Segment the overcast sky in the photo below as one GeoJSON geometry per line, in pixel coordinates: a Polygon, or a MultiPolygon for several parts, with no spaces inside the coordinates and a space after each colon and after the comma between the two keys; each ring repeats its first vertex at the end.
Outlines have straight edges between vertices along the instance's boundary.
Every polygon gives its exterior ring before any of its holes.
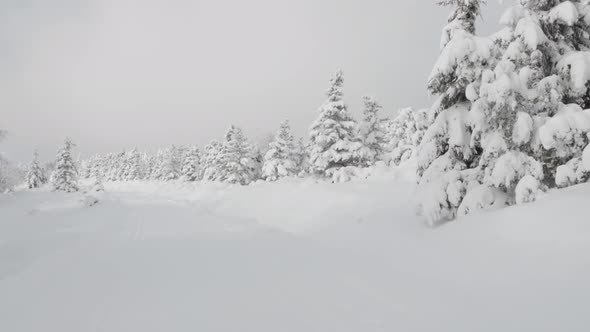
{"type": "MultiPolygon", "coordinates": [[[[52,159],[65,136],[71,136],[82,154],[113,152],[134,147],[150,151],[171,144],[204,144],[223,135],[230,123],[241,126],[250,138],[258,140],[275,130],[282,119],[290,119],[297,135],[305,134],[325,96],[330,75],[338,67],[344,71],[346,101],[354,115],[359,117],[362,94],[375,94],[390,115],[403,106],[425,107],[430,103],[424,83],[437,56],[441,29],[450,10],[434,6],[435,0],[54,0],[2,0],[0,6],[0,127],[10,132],[7,139],[0,144],[0,150],[14,161],[28,161],[34,149],[39,149],[42,159],[52,159]]],[[[501,9],[493,0],[484,9],[480,32],[488,33],[496,29],[501,9]]]]}

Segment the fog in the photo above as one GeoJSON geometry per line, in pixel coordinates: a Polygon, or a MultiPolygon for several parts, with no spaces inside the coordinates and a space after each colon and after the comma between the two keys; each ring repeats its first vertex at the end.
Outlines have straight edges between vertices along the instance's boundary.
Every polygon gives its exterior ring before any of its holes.
{"type": "MultiPolygon", "coordinates": [[[[347,0],[228,0],[224,1],[152,0],[3,0],[0,5],[0,128],[9,132],[0,149],[8,158],[17,161],[28,161],[34,149],[38,149],[42,159],[51,159],[66,135],[77,143],[77,151],[83,155],[118,151],[135,147],[149,151],[171,144],[205,144],[212,139],[221,137],[231,123],[241,126],[250,138],[257,141],[274,131],[282,119],[290,119],[296,135],[305,135],[323,100],[331,73],[341,67],[345,76],[345,99],[354,115],[359,116],[362,94],[375,95],[384,107],[384,115],[392,116],[398,108],[407,106],[424,107],[431,102],[425,88],[427,78],[438,54],[440,33],[450,9],[436,7],[435,1],[347,0]]],[[[493,1],[485,7],[479,27],[482,34],[497,30],[501,6],[493,1]]]]}

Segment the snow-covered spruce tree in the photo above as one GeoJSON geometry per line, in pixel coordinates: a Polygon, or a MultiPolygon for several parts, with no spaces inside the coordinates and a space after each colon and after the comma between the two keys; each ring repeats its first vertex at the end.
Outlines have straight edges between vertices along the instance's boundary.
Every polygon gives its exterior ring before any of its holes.
{"type": "Polygon", "coordinates": [[[102,176],[99,173],[94,179],[93,187],[92,187],[91,191],[97,192],[101,192],[104,191],[104,188],[102,176]]]}
{"type": "MultiPolygon", "coordinates": [[[[541,98],[547,103],[553,103],[553,112],[547,112],[548,119],[543,114],[535,118],[541,126],[538,133],[541,144],[548,153],[544,153],[541,160],[544,164],[546,172],[545,182],[563,187],[588,181],[590,177],[590,149],[589,143],[590,121],[590,82],[590,30],[588,17],[590,12],[590,4],[586,1],[564,1],[551,4],[530,1],[523,5],[530,11],[534,11],[539,18],[539,24],[546,38],[540,48],[545,58],[545,63],[553,77],[546,85],[556,86],[553,98],[541,98]],[[560,95],[562,100],[558,103],[553,102],[560,95]]],[[[547,89],[539,92],[547,95],[547,89]]]]}
{"type": "Polygon", "coordinates": [[[589,36],[590,30],[584,18],[590,8],[588,4],[565,1],[523,1],[503,14],[501,21],[507,27],[495,37],[498,44],[506,46],[503,55],[493,72],[487,73],[484,81],[474,97],[473,131],[478,137],[483,150],[480,165],[484,170],[483,184],[501,189],[509,195],[511,203],[521,203],[535,200],[536,194],[543,191],[546,187],[565,186],[587,180],[590,173],[581,167],[583,150],[588,144],[588,133],[590,129],[590,113],[581,109],[586,106],[586,97],[590,76],[583,78],[582,82],[572,76],[584,71],[584,68],[573,68],[579,61],[579,57],[588,53],[590,42],[589,36]],[[573,181],[571,173],[576,175],[573,181]]]}
{"type": "Polygon", "coordinates": [[[91,174],[92,164],[93,161],[92,158],[87,159],[83,160],[82,159],[81,165],[79,169],[81,170],[80,173],[80,177],[84,179],[86,179],[90,178],[91,174]]]}
{"type": "Polygon", "coordinates": [[[122,180],[129,181],[133,181],[142,180],[144,177],[144,172],[142,160],[142,157],[140,153],[137,148],[133,148],[132,150],[125,154],[125,162],[123,167],[123,171],[122,180]]]}
{"type": "Polygon", "coordinates": [[[383,159],[386,145],[386,133],[384,125],[385,120],[379,117],[379,112],[383,107],[376,101],[374,97],[368,96],[362,96],[364,106],[363,111],[363,119],[359,126],[359,137],[362,145],[358,153],[360,161],[359,162],[361,166],[371,166],[383,159]]]}
{"type": "Polygon", "coordinates": [[[425,132],[430,124],[428,113],[429,109],[414,110],[412,107],[399,110],[395,118],[388,123],[387,127],[386,142],[387,140],[386,149],[388,153],[388,160],[390,164],[397,165],[414,157],[417,149],[423,137],[425,132]]]}
{"type": "Polygon", "coordinates": [[[105,160],[105,156],[98,155],[94,155],[88,164],[88,178],[95,178],[100,175],[100,176],[104,177],[105,172],[104,169],[105,160]]]}
{"type": "Polygon", "coordinates": [[[467,85],[479,79],[482,70],[491,65],[487,62],[492,56],[492,41],[486,38],[479,38],[475,36],[475,20],[480,15],[481,4],[486,0],[443,0],[437,4],[454,8],[443,31],[440,44],[441,53],[429,78],[428,87],[430,92],[439,96],[435,110],[435,114],[465,100],[465,89],[467,85]]]}
{"type": "Polygon", "coordinates": [[[130,163],[129,153],[124,150],[119,153],[114,156],[116,156],[116,160],[114,172],[114,176],[116,181],[127,181],[127,174],[130,169],[129,161],[130,163]]]}
{"type": "Polygon", "coordinates": [[[28,169],[26,177],[27,184],[29,189],[38,188],[47,182],[43,169],[39,166],[38,153],[36,150],[33,155],[33,159],[28,169]]]}
{"type": "Polygon", "coordinates": [[[21,164],[14,165],[9,161],[0,153],[0,193],[10,191],[16,186],[26,181],[26,167],[21,164]]]}
{"type": "Polygon", "coordinates": [[[254,143],[248,143],[249,147],[249,157],[251,161],[249,169],[251,178],[252,178],[252,182],[262,178],[262,169],[264,162],[264,156],[261,151],[258,145],[254,143]]]}
{"type": "Polygon", "coordinates": [[[112,153],[109,153],[103,157],[103,161],[101,169],[101,173],[103,174],[103,180],[106,181],[112,181],[111,174],[113,161],[114,157],[112,153]]]}
{"type": "Polygon", "coordinates": [[[110,181],[118,181],[118,171],[121,166],[120,167],[121,158],[121,154],[111,154],[113,153],[109,154],[107,163],[106,167],[107,173],[107,180],[110,181]]]}
{"type": "Polygon", "coordinates": [[[204,150],[205,154],[203,161],[202,175],[201,176],[203,180],[212,181],[222,181],[224,180],[221,173],[221,159],[223,147],[222,143],[217,140],[212,140],[209,144],[205,146],[204,150]]]}
{"type": "Polygon", "coordinates": [[[501,20],[507,27],[491,38],[500,52],[500,56],[487,59],[480,79],[472,81],[465,87],[466,108],[459,114],[442,111],[426,134],[421,148],[424,171],[421,183],[435,184],[435,189],[423,190],[431,195],[423,204],[423,212],[435,221],[469,213],[503,200],[509,204],[530,202],[548,186],[565,186],[587,180],[590,173],[583,161],[583,150],[588,144],[588,133],[590,129],[590,112],[581,110],[586,104],[590,75],[585,75],[587,63],[589,29],[583,15],[590,9],[586,3],[565,1],[529,1],[523,0],[504,14],[501,20]],[[463,154],[470,152],[467,158],[441,158],[448,145],[456,145],[461,142],[463,154]],[[439,121],[442,115],[446,116],[447,120],[439,121]]]}
{"type": "Polygon", "coordinates": [[[248,143],[240,128],[233,125],[231,125],[225,136],[225,140],[222,146],[220,160],[218,164],[220,168],[219,172],[220,174],[218,180],[224,181],[229,183],[236,184],[246,185],[258,179],[258,162],[255,148],[248,143]]]}
{"type": "Polygon", "coordinates": [[[42,167],[43,172],[44,170],[44,176],[47,180],[48,182],[55,169],[55,161],[48,161],[50,162],[46,162],[42,167]]]}
{"type": "Polygon", "coordinates": [[[470,34],[475,34],[475,22],[480,12],[481,4],[486,2],[483,0],[443,0],[438,2],[438,5],[445,6],[453,6],[454,9],[448,19],[448,24],[443,29],[440,45],[440,49],[444,49],[449,42],[454,38],[456,32],[462,33],[466,32],[470,34]]]}
{"type": "MultiPolygon", "coordinates": [[[[0,193],[11,190],[15,183],[15,179],[13,175],[13,168],[7,159],[0,153],[0,193]]],[[[6,135],[6,131],[0,129],[0,141],[2,141],[6,135]]]]}
{"type": "Polygon", "coordinates": [[[77,182],[78,172],[71,154],[74,145],[69,138],[66,138],[64,145],[58,152],[56,162],[55,169],[51,179],[52,187],[54,191],[58,191],[73,192],[78,191],[78,186],[77,182]]]}
{"type": "Polygon", "coordinates": [[[309,168],[309,161],[308,148],[303,137],[300,137],[295,146],[295,153],[297,157],[297,169],[299,170],[298,177],[305,177],[309,168]]]}
{"type": "Polygon", "coordinates": [[[202,174],[201,165],[201,160],[199,148],[196,146],[192,146],[186,149],[181,174],[182,172],[182,179],[185,181],[192,182],[196,181],[201,180],[201,172],[202,174]]]}
{"type": "Polygon", "coordinates": [[[144,154],[143,158],[144,158],[145,171],[144,178],[146,180],[153,180],[154,178],[155,169],[157,164],[157,156],[155,155],[150,155],[144,154]]]}
{"type": "Polygon", "coordinates": [[[188,146],[180,145],[182,146],[177,146],[173,152],[174,154],[173,160],[174,164],[174,169],[176,169],[178,174],[178,176],[179,180],[182,176],[182,169],[184,165],[185,159],[187,157],[189,148],[188,146]]]}
{"type": "Polygon", "coordinates": [[[165,181],[169,181],[178,179],[180,175],[180,170],[178,167],[178,152],[176,146],[172,146],[164,150],[159,151],[157,156],[158,164],[155,169],[154,178],[156,180],[165,181]]]}
{"type": "Polygon", "coordinates": [[[319,109],[319,117],[315,120],[310,129],[309,154],[309,159],[310,173],[314,174],[321,177],[331,177],[336,170],[346,167],[358,165],[358,152],[361,146],[356,136],[357,125],[348,112],[347,107],[343,101],[343,73],[339,69],[332,78],[330,82],[331,86],[327,93],[328,98],[319,109]]]}
{"type": "Polygon", "coordinates": [[[469,124],[469,112],[471,108],[472,88],[480,83],[483,73],[493,67],[498,56],[499,49],[492,39],[475,36],[473,28],[480,9],[480,1],[472,0],[448,0],[440,4],[453,6],[454,10],[444,31],[441,43],[442,49],[428,81],[428,91],[438,97],[430,112],[428,121],[432,124],[425,133],[417,152],[418,173],[419,177],[420,211],[431,224],[454,218],[471,182],[470,170],[478,166],[478,149],[471,144],[472,139],[469,124]]]}
{"type": "Polygon", "coordinates": [[[101,168],[103,161],[103,157],[97,154],[84,161],[83,160],[82,166],[83,164],[83,178],[87,179],[94,178],[98,172],[101,172],[101,168]]]}
{"type": "Polygon", "coordinates": [[[282,122],[278,131],[273,140],[269,143],[269,147],[264,157],[264,163],[262,169],[262,177],[268,181],[275,181],[280,178],[294,176],[298,174],[298,156],[294,140],[288,120],[282,122]]]}

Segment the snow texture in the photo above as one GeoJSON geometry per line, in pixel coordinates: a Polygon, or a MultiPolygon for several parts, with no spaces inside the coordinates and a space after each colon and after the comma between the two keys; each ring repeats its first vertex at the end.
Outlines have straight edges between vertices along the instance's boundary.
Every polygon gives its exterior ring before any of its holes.
{"type": "MultiPolygon", "coordinates": [[[[406,174],[391,174],[386,178],[340,184],[291,179],[235,187],[224,183],[158,182],[107,182],[104,196],[91,195],[100,202],[89,208],[84,195],[39,190],[19,191],[0,198],[0,330],[14,332],[52,331],[67,332],[94,331],[124,332],[245,331],[271,332],[330,331],[347,332],[370,331],[504,331],[586,331],[590,321],[585,304],[590,295],[587,282],[590,277],[590,229],[586,207],[590,192],[589,184],[550,193],[536,203],[468,216],[434,230],[422,226],[412,207],[414,183],[394,180],[406,178],[406,174]]],[[[502,198],[482,188],[483,201],[491,205],[502,198]]]]}

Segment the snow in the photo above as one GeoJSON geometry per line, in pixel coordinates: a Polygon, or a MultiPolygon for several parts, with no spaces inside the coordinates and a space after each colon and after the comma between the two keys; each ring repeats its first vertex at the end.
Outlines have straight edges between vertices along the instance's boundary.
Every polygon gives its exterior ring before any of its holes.
{"type": "Polygon", "coordinates": [[[562,72],[567,70],[570,76],[570,85],[576,95],[584,95],[587,90],[586,84],[590,79],[590,52],[572,52],[567,54],[561,59],[557,65],[557,68],[562,72]]]}
{"type": "Polygon", "coordinates": [[[518,23],[515,28],[515,34],[523,38],[525,44],[529,50],[536,50],[539,45],[547,41],[548,39],[539,25],[540,24],[530,17],[526,17],[521,19],[520,19],[518,23]]]}
{"type": "Polygon", "coordinates": [[[534,126],[533,120],[529,114],[522,112],[517,112],[517,119],[514,128],[512,137],[515,144],[521,145],[529,143],[532,137],[534,126]]]}
{"type": "Polygon", "coordinates": [[[541,163],[521,152],[515,151],[508,151],[508,152],[499,157],[489,173],[484,177],[484,183],[492,186],[509,190],[515,188],[519,181],[527,176],[532,176],[539,180],[543,180],[543,168],[541,163]]]}
{"type": "Polygon", "coordinates": [[[550,10],[548,14],[549,22],[554,23],[556,22],[566,24],[564,25],[573,26],[577,22],[579,17],[579,13],[577,7],[570,1],[564,1],[550,10]]]}
{"type": "Polygon", "coordinates": [[[587,221],[585,203],[590,196],[589,184],[553,193],[539,203],[471,216],[437,229],[426,228],[412,210],[413,184],[393,177],[339,184],[288,179],[273,183],[256,183],[247,187],[213,184],[138,182],[105,184],[106,191],[98,204],[88,208],[79,202],[83,195],[30,190],[0,197],[0,330],[13,332],[148,331],[448,331],[585,331],[590,322],[585,301],[590,297],[587,281],[590,276],[590,225],[587,221]]]}
{"type": "Polygon", "coordinates": [[[465,216],[476,211],[483,210],[498,209],[506,206],[508,200],[505,193],[496,188],[484,185],[478,185],[468,190],[458,209],[457,216],[465,216]]]}
{"type": "Polygon", "coordinates": [[[552,149],[557,148],[557,154],[562,155],[567,154],[568,150],[575,149],[576,145],[576,140],[583,140],[582,136],[586,133],[590,132],[590,110],[584,110],[576,104],[561,105],[558,113],[548,120],[544,125],[539,128],[539,137],[545,149],[552,149]]]}
{"type": "Polygon", "coordinates": [[[542,186],[541,182],[536,178],[530,175],[525,175],[519,182],[515,189],[515,199],[518,204],[528,203],[536,201],[538,196],[543,193],[542,186]]]}
{"type": "Polygon", "coordinates": [[[565,187],[581,183],[587,182],[590,177],[590,172],[585,167],[581,158],[573,158],[565,164],[557,167],[555,179],[556,184],[560,187],[565,187]]]}
{"type": "Polygon", "coordinates": [[[512,6],[505,11],[501,17],[499,21],[499,24],[507,26],[516,26],[519,21],[525,16],[525,11],[524,7],[520,6],[512,6]]]}
{"type": "Polygon", "coordinates": [[[245,187],[215,183],[151,182],[105,183],[105,192],[97,196],[99,203],[87,208],[82,193],[69,194],[35,190],[0,196],[0,330],[13,332],[148,331],[450,331],[585,331],[590,321],[585,303],[590,296],[587,280],[590,276],[590,230],[585,207],[590,194],[590,184],[551,193],[540,202],[466,217],[440,228],[426,228],[413,211],[414,181],[404,181],[410,168],[403,168],[365,180],[339,184],[286,178],[274,183],[258,182],[245,187]]]}
{"type": "Polygon", "coordinates": [[[462,30],[458,30],[453,37],[443,49],[430,75],[429,82],[439,75],[448,75],[453,72],[454,72],[458,64],[466,59],[473,63],[484,61],[490,58],[492,54],[493,46],[494,41],[490,38],[474,36],[462,30]]]}

